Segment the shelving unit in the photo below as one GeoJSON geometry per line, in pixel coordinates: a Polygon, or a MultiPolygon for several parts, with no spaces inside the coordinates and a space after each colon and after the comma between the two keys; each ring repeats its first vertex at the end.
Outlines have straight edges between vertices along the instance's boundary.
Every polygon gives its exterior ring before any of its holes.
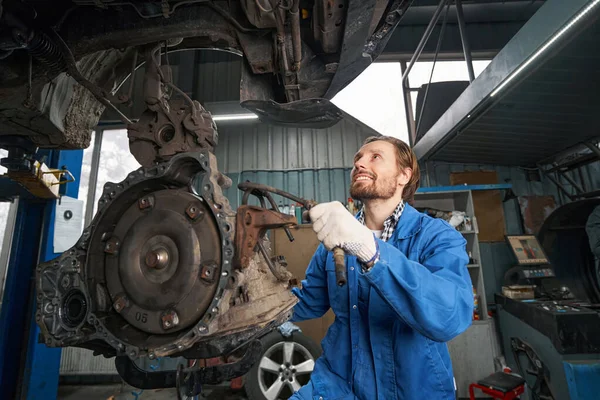
{"type": "Polygon", "coordinates": [[[464,211],[465,215],[471,217],[473,229],[460,232],[466,240],[466,249],[474,261],[466,266],[478,296],[479,314],[479,320],[473,320],[471,325],[466,331],[449,342],[448,347],[450,352],[459,398],[469,398],[468,385],[495,372],[494,360],[501,354],[493,319],[489,317],[485,293],[483,274],[478,238],[478,227],[475,215],[471,191],[462,189],[449,190],[416,192],[414,207],[419,208],[429,208],[444,211],[464,211]]]}
{"type": "Polygon", "coordinates": [[[449,191],[426,192],[416,193],[414,206],[419,209],[424,208],[429,208],[444,211],[463,211],[466,215],[472,219],[473,230],[460,231],[467,242],[466,248],[467,252],[475,262],[467,265],[471,280],[478,296],[479,314],[479,319],[484,320],[488,319],[487,304],[485,296],[485,292],[482,268],[481,267],[481,256],[479,248],[477,220],[475,216],[471,190],[447,190],[449,191]]]}

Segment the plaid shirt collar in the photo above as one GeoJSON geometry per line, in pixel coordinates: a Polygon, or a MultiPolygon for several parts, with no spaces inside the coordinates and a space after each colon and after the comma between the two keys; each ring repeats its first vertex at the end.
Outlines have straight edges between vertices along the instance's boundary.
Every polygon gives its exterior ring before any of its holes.
{"type": "MultiPolygon", "coordinates": [[[[391,237],[396,227],[405,207],[405,203],[401,200],[400,202],[394,211],[384,222],[384,229],[380,240],[387,241],[391,237]]],[[[359,222],[365,226],[364,205],[357,217],[359,222]]]]}

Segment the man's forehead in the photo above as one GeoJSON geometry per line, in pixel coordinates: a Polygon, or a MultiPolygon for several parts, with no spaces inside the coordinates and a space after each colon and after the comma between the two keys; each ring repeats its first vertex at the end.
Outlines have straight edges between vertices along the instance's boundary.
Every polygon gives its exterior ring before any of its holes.
{"type": "Polygon", "coordinates": [[[382,140],[378,140],[373,142],[368,143],[362,146],[357,153],[357,155],[362,153],[377,152],[393,152],[395,146],[391,143],[382,140]]]}

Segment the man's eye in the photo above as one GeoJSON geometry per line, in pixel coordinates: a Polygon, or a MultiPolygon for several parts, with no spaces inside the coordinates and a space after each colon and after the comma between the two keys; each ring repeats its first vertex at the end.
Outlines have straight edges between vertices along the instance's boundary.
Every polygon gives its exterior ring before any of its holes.
{"type": "Polygon", "coordinates": [[[375,154],[374,156],[373,154],[373,159],[377,159],[381,158],[381,156],[377,154],[375,154]]]}

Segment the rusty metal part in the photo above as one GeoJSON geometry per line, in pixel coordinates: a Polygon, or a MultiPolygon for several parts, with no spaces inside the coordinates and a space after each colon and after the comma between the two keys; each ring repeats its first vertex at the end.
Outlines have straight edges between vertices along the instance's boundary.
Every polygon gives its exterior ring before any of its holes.
{"type": "Polygon", "coordinates": [[[158,162],[167,161],[176,154],[183,152],[191,152],[206,149],[212,150],[218,141],[218,136],[215,125],[210,115],[198,102],[194,102],[194,108],[181,101],[170,101],[168,114],[162,110],[156,111],[146,110],[136,123],[128,126],[128,136],[130,140],[130,151],[141,165],[148,167],[158,162]],[[196,112],[196,122],[191,118],[194,111],[196,112]]]}
{"type": "Polygon", "coordinates": [[[176,154],[207,149],[212,151],[218,140],[217,130],[210,114],[203,108],[199,102],[191,100],[187,95],[169,81],[171,75],[169,67],[165,65],[160,65],[160,57],[156,58],[156,54],[160,49],[160,44],[146,47],[145,54],[147,66],[144,79],[144,93],[147,109],[137,122],[128,125],[128,136],[130,140],[130,151],[141,165],[148,167],[158,162],[167,161],[176,154]],[[170,100],[167,91],[167,87],[173,89],[183,96],[185,100],[170,100]]]}
{"type": "MultiPolygon", "coordinates": [[[[255,252],[249,261],[249,266],[241,272],[243,279],[238,275],[236,287],[248,294],[248,301],[239,302],[232,306],[230,300],[238,291],[234,290],[226,290],[223,300],[219,307],[219,317],[214,320],[209,327],[211,331],[211,337],[216,337],[236,332],[241,332],[249,326],[260,329],[270,325],[274,321],[281,318],[288,319],[291,315],[291,310],[298,301],[297,297],[290,292],[289,286],[284,284],[270,272],[261,254],[255,252]]],[[[266,238],[263,242],[266,252],[270,253],[270,243],[266,238]]]]}
{"type": "Polygon", "coordinates": [[[127,297],[123,294],[119,294],[119,295],[115,297],[115,300],[113,304],[113,308],[119,313],[125,308],[126,308],[128,304],[127,297]]]}
{"type": "Polygon", "coordinates": [[[195,221],[199,220],[205,215],[201,208],[200,204],[196,202],[192,202],[186,209],[186,213],[191,220],[195,221]]]}
{"type": "MultiPolygon", "coordinates": [[[[203,265],[200,274],[200,278],[205,281],[210,283],[214,282],[215,278],[219,271],[218,270],[218,266],[215,262],[210,262],[210,263],[203,265]]],[[[225,271],[224,274],[228,274],[225,271]]]]}
{"type": "Polygon", "coordinates": [[[153,207],[154,205],[154,197],[152,196],[145,196],[147,197],[140,198],[138,202],[139,209],[142,210],[148,209],[153,207]]]}
{"type": "MultiPolygon", "coordinates": [[[[269,198],[269,193],[273,193],[287,198],[295,202],[302,204],[306,208],[308,209],[318,204],[314,201],[301,198],[283,190],[266,185],[250,182],[243,182],[238,185],[238,188],[244,192],[244,196],[242,204],[247,204],[248,197],[251,194],[261,197],[265,197],[269,198]]],[[[270,203],[273,205],[275,202],[270,203]]],[[[268,200],[271,202],[271,199],[268,200]]]]}
{"type": "Polygon", "coordinates": [[[157,248],[159,249],[149,251],[146,256],[145,261],[147,266],[151,268],[162,269],[166,267],[169,263],[169,252],[164,248],[157,248]]]}
{"type": "MultiPolygon", "coordinates": [[[[291,26],[291,34],[286,31],[287,17],[294,5],[287,7],[283,6],[282,2],[278,0],[265,0],[270,4],[270,8],[264,8],[257,0],[256,4],[261,10],[261,12],[274,16],[276,32],[273,34],[274,40],[273,48],[274,46],[275,64],[279,66],[278,70],[282,80],[286,98],[288,102],[296,101],[301,99],[301,95],[298,72],[300,69],[301,57],[302,59],[298,5],[297,3],[295,16],[290,14],[292,19],[291,26]],[[293,54],[288,54],[288,48],[293,48],[293,54]],[[290,65],[290,59],[294,60],[293,68],[290,65]]],[[[291,1],[298,2],[296,0],[291,1]]]]}
{"type": "Polygon", "coordinates": [[[345,258],[345,253],[343,249],[339,247],[333,249],[335,267],[336,277],[336,282],[338,286],[344,286],[347,282],[347,278],[345,258]]]}
{"type": "Polygon", "coordinates": [[[198,153],[176,155],[168,162],[133,172],[121,183],[107,183],[100,199],[98,213],[75,246],[56,259],[39,266],[37,271],[38,307],[36,317],[46,344],[53,347],[83,345],[108,356],[125,355],[134,359],[150,354],[162,356],[180,353],[212,333],[208,325],[218,319],[225,290],[228,286],[234,253],[233,241],[235,216],[218,183],[228,181],[218,172],[215,155],[205,150],[198,153]],[[74,289],[82,291],[77,300],[88,305],[82,325],[69,320],[55,307],[74,289]],[[204,213],[202,220],[193,221],[188,215],[192,203],[204,213]],[[154,197],[153,207],[140,209],[140,200],[154,197]],[[69,273],[67,288],[64,276],[69,273]]]}
{"type": "Polygon", "coordinates": [[[260,252],[263,256],[269,268],[275,277],[280,281],[284,282],[288,282],[292,278],[292,274],[286,269],[287,264],[281,262],[281,256],[271,258],[267,252],[261,240],[258,240],[258,247],[260,252]]]}
{"type": "Polygon", "coordinates": [[[272,38],[266,35],[258,37],[254,35],[246,34],[238,32],[237,37],[245,55],[249,66],[253,74],[262,74],[273,73],[275,70],[272,47],[272,38]]]}
{"type": "Polygon", "coordinates": [[[250,260],[255,253],[255,249],[258,243],[264,236],[267,230],[295,226],[297,222],[294,216],[283,214],[276,211],[269,210],[259,207],[243,205],[237,209],[236,232],[236,236],[235,240],[237,252],[235,262],[242,268],[247,268],[250,260]]]}
{"type": "Polygon", "coordinates": [[[301,63],[302,55],[302,46],[300,26],[299,0],[293,0],[293,4],[290,11],[291,31],[293,49],[294,61],[294,71],[299,71],[301,63]]]}
{"type": "Polygon", "coordinates": [[[170,311],[165,312],[161,317],[162,326],[164,330],[167,330],[178,327],[179,323],[179,318],[178,314],[174,311],[172,310],[168,310],[170,311]]]}
{"type": "Polygon", "coordinates": [[[339,51],[342,40],[345,25],[346,11],[348,4],[348,0],[318,0],[314,2],[312,23],[313,33],[315,40],[320,43],[323,51],[330,54],[339,51]]]}
{"type": "Polygon", "coordinates": [[[104,252],[113,255],[117,253],[121,243],[118,238],[113,236],[106,243],[104,247],[104,252]]]}
{"type": "Polygon", "coordinates": [[[129,124],[133,122],[119,110],[111,101],[112,95],[103,90],[85,77],[79,70],[74,57],[70,49],[61,36],[50,29],[50,37],[48,40],[55,45],[60,53],[60,57],[64,60],[64,67],[67,73],[81,85],[89,91],[101,104],[115,112],[124,123],[129,124]]]}
{"type": "MultiPolygon", "coordinates": [[[[270,193],[274,193],[292,200],[303,205],[307,210],[316,205],[315,201],[304,199],[279,189],[266,185],[249,182],[245,182],[238,185],[238,188],[244,192],[242,200],[242,205],[246,205],[250,195],[256,196],[259,200],[263,208],[266,208],[265,198],[267,199],[275,211],[279,212],[278,207],[270,193]]],[[[283,228],[290,242],[294,242],[294,238],[287,226],[283,227],[283,228]]]]}
{"type": "MultiPolygon", "coordinates": [[[[129,6],[120,11],[87,7],[76,8],[68,12],[57,31],[69,46],[82,76],[94,85],[107,91],[104,96],[114,104],[128,99],[126,87],[124,97],[114,97],[110,91],[121,86],[125,77],[130,75],[134,48],[144,43],[184,38],[177,50],[192,48],[221,48],[242,52],[251,60],[248,49],[254,48],[256,54],[270,55],[260,58],[261,64],[250,62],[254,74],[244,79],[243,85],[262,86],[262,77],[267,78],[264,93],[251,89],[249,99],[271,101],[278,105],[285,103],[284,84],[290,93],[297,91],[289,85],[299,86],[299,99],[324,98],[333,76],[324,72],[324,60],[319,55],[323,53],[309,31],[301,32],[302,46],[301,75],[291,82],[272,78],[268,60],[273,52],[272,42],[266,51],[258,51],[255,43],[269,39],[270,28],[263,30],[251,30],[239,2],[205,3],[192,4],[159,23],[140,18],[129,6]],[[238,31],[252,37],[244,47],[237,36],[238,31]],[[117,43],[120,49],[110,51],[117,43]]],[[[32,84],[32,101],[39,109],[29,110],[21,106],[27,83],[23,57],[10,57],[2,67],[8,87],[2,94],[3,130],[31,136],[43,147],[84,148],[89,145],[90,132],[105,107],[81,85],[72,86],[72,79],[65,76],[46,75],[39,67],[34,65],[32,84]],[[9,99],[19,97],[18,103],[9,99]],[[55,80],[47,85],[49,79],[55,80]]],[[[351,69],[357,75],[364,68],[360,62],[350,59],[351,63],[339,59],[338,55],[347,52],[345,48],[361,48],[364,41],[354,38],[348,45],[337,49],[327,59],[328,63],[339,62],[340,68],[336,75],[348,75],[351,69]]],[[[283,115],[288,122],[308,123],[309,118],[296,118],[291,122],[288,113],[276,112],[276,108],[257,107],[265,110],[272,117],[283,115]]],[[[305,107],[299,105],[292,110],[301,114],[305,107]]],[[[292,55],[292,47],[287,40],[287,52],[292,55]]],[[[338,90],[350,80],[341,78],[343,85],[337,85],[338,90]]],[[[317,18],[312,12],[304,22],[317,18]]],[[[368,23],[379,23],[378,19],[368,18],[368,23]]],[[[365,9],[373,8],[371,2],[365,2],[365,9]]],[[[334,93],[328,92],[327,98],[332,98],[334,93]]],[[[240,99],[249,100],[245,93],[240,99]]],[[[349,34],[356,29],[345,29],[349,34]]],[[[338,30],[346,28],[343,23],[338,30]]],[[[325,4],[324,0],[314,3],[325,4]]],[[[293,57],[294,66],[298,60],[293,57]]],[[[338,3],[328,2],[339,7],[338,3]]],[[[364,39],[368,35],[359,35],[364,39]]]]}
{"type": "MultiPolygon", "coordinates": [[[[256,196],[261,200],[264,208],[264,202],[263,198],[266,197],[274,208],[277,210],[277,206],[269,193],[274,193],[292,200],[304,206],[307,211],[303,214],[303,219],[309,219],[308,211],[317,204],[315,201],[304,199],[284,191],[265,185],[248,182],[245,182],[238,185],[238,189],[245,191],[242,204],[247,204],[250,193],[256,196]]],[[[336,272],[336,281],[339,286],[344,286],[347,282],[346,272],[345,253],[343,249],[339,247],[333,249],[336,272]]],[[[290,233],[286,230],[291,242],[293,239],[290,233]]],[[[270,264],[269,266],[273,269],[275,267],[270,264]]],[[[240,228],[238,224],[238,236],[240,228]]]]}
{"type": "Polygon", "coordinates": [[[264,29],[269,28],[275,28],[276,25],[275,18],[272,12],[268,12],[264,11],[257,5],[256,0],[241,0],[240,3],[244,12],[247,17],[249,22],[253,25],[258,28],[264,29]]]}
{"type": "MultiPolygon", "coordinates": [[[[109,356],[126,356],[130,358],[207,354],[221,355],[239,348],[260,334],[289,319],[292,307],[299,301],[289,290],[293,279],[285,269],[283,259],[275,258],[273,272],[267,263],[271,258],[270,242],[265,238],[261,241],[262,253],[251,252],[246,270],[233,269],[236,214],[231,209],[219,185],[228,181],[217,169],[217,161],[213,154],[205,150],[197,154],[176,155],[168,162],[133,172],[123,182],[106,184],[100,200],[98,213],[77,244],[58,258],[40,266],[38,270],[38,307],[36,318],[47,346],[81,345],[109,356]],[[75,286],[80,292],[79,299],[89,306],[81,322],[66,321],[54,305],[73,290],[75,286]]],[[[251,229],[259,237],[263,229],[296,224],[295,217],[262,209],[249,217],[258,218],[256,226],[251,229]]]]}

